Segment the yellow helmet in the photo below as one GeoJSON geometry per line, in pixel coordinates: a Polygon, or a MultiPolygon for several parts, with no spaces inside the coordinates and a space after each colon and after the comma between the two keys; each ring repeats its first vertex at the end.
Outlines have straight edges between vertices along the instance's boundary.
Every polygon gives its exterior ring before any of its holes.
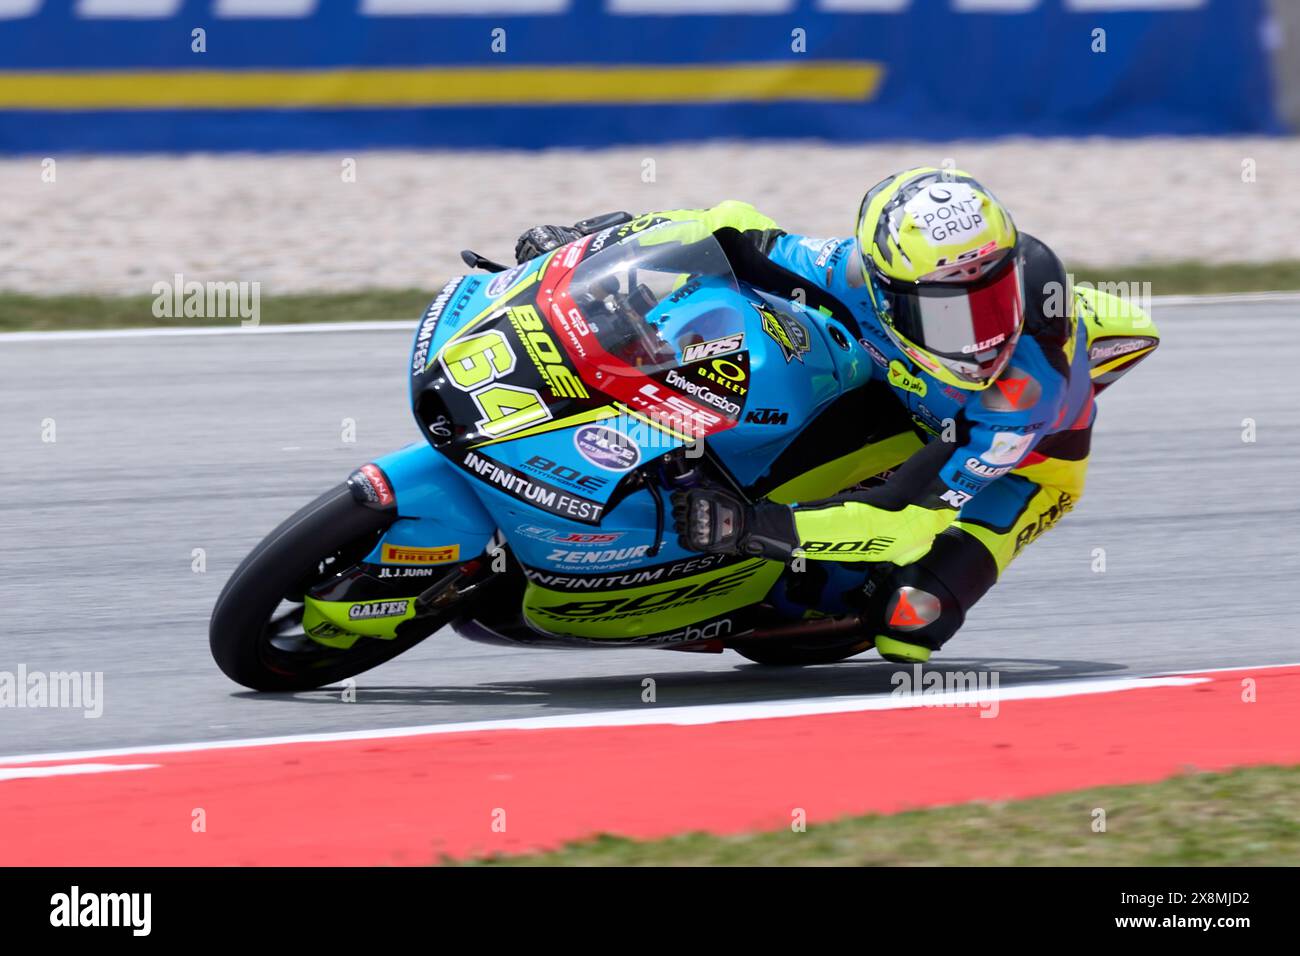
{"type": "Polygon", "coordinates": [[[986,389],[1007,366],[1024,325],[1024,291],[1018,233],[1009,213],[987,189],[963,171],[921,167],[895,174],[872,188],[863,199],[856,236],[871,297],[889,335],[906,355],[935,377],[960,389],[986,389]]]}

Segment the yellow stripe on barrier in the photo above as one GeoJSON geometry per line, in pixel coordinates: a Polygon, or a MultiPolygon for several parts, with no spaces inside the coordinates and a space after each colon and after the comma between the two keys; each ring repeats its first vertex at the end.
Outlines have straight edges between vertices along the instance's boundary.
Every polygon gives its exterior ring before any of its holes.
{"type": "Polygon", "coordinates": [[[335,70],[161,71],[48,73],[0,71],[0,109],[60,110],[151,109],[350,108],[499,105],[610,104],[671,104],[748,101],[861,101],[873,98],[883,77],[883,65],[866,61],[821,61],[805,63],[725,64],[678,66],[454,67],[395,69],[352,68],[335,70]]]}

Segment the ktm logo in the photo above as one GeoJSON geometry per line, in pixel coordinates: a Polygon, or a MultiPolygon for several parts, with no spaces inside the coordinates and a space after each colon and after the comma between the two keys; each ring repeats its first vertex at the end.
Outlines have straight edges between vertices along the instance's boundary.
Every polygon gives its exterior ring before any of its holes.
{"type": "Polygon", "coordinates": [[[747,412],[744,419],[746,423],[762,425],[785,425],[788,421],[788,413],[782,412],[775,408],[762,408],[747,412]]]}

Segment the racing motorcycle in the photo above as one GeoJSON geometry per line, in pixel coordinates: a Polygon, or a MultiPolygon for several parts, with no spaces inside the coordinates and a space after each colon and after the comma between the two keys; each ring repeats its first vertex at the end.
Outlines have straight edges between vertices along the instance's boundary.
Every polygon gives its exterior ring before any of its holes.
{"type": "Polygon", "coordinates": [[[217,664],[234,681],[260,691],[316,688],[374,668],[446,626],[472,640],[512,645],[720,652],[729,648],[761,664],[803,665],[838,661],[870,648],[856,600],[873,565],[817,561],[801,567],[758,557],[695,553],[679,547],[665,501],[674,490],[707,481],[744,497],[788,502],[826,497],[892,468],[921,446],[898,448],[896,460],[826,462],[826,436],[860,429],[871,362],[853,318],[740,283],[722,245],[696,222],[661,222],[646,217],[610,226],[509,270],[467,252],[466,262],[488,268],[447,281],[417,325],[410,361],[410,397],[423,439],[366,464],[277,527],[240,564],[215,603],[209,644],[217,664]]]}

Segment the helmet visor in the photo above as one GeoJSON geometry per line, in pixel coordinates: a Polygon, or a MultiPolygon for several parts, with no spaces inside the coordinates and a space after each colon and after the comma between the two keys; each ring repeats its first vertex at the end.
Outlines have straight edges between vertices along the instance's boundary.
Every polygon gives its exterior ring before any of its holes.
{"type": "Polygon", "coordinates": [[[996,377],[1006,367],[1023,327],[1024,299],[1022,269],[1019,257],[1014,255],[974,283],[964,284],[951,283],[889,284],[882,288],[890,308],[892,327],[901,337],[958,377],[974,384],[984,384],[996,377]]]}

